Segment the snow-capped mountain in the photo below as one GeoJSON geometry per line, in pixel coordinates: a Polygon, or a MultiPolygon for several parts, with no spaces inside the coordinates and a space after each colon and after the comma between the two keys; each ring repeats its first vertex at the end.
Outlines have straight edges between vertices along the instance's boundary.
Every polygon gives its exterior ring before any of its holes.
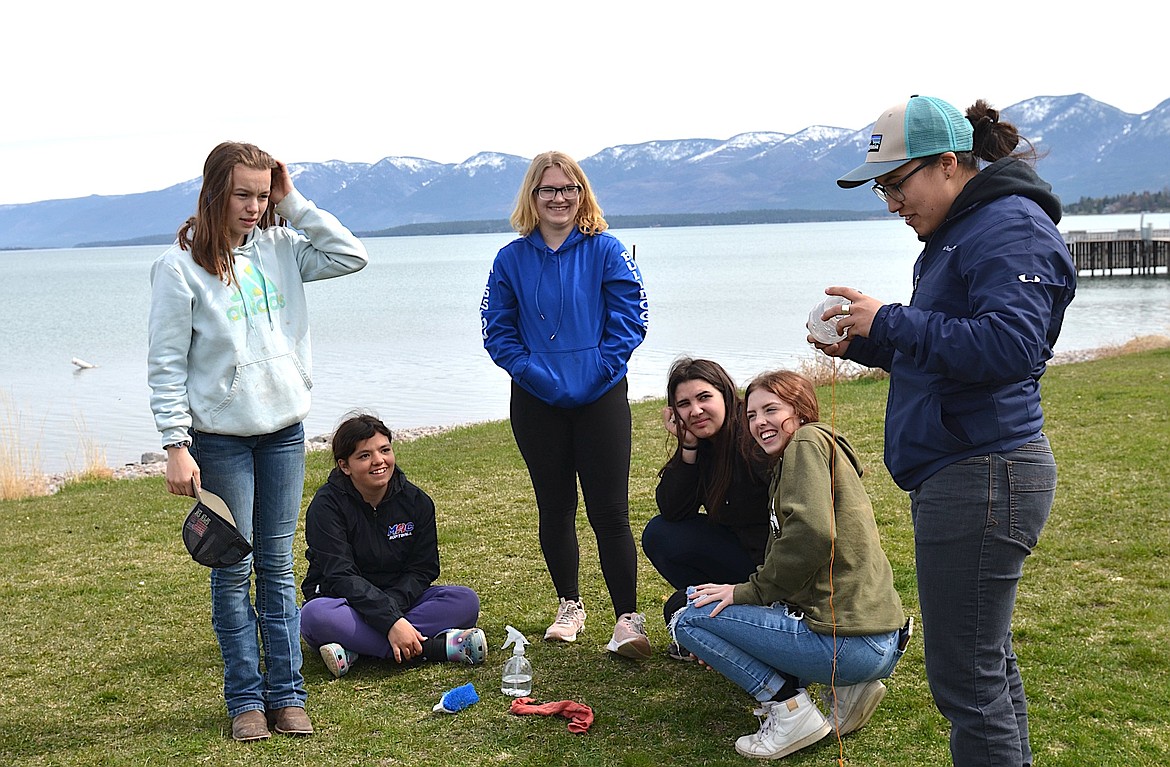
{"type": "MultiPolygon", "coordinates": [[[[771,210],[877,210],[871,195],[837,188],[835,179],[859,163],[869,142],[872,125],[858,130],[815,125],[793,134],[764,131],[745,132],[727,139],[693,138],[613,146],[581,161],[608,216],[771,210]]],[[[411,157],[388,157],[374,164],[338,162],[290,164],[297,188],[357,232],[371,232],[405,224],[454,221],[507,220],[529,159],[485,150],[455,165],[411,157]]],[[[1170,187],[1170,99],[1144,114],[1129,114],[1080,94],[1061,96],[1038,96],[1002,110],[1005,118],[1015,123],[1041,154],[1038,171],[1066,201],[1170,187]]],[[[159,191],[117,196],[100,196],[0,206],[0,247],[67,247],[87,243],[167,237],[193,212],[200,181],[194,178],[159,191]]]]}

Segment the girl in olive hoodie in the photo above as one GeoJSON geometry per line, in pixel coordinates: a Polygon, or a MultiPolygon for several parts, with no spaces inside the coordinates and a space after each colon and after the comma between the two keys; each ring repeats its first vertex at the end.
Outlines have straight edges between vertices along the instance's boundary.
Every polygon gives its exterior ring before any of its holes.
{"type": "Polygon", "coordinates": [[[871,505],[862,483],[860,459],[846,439],[818,420],[819,410],[812,382],[795,373],[780,371],[759,376],[746,389],[748,430],[774,463],[771,491],[771,530],[763,563],[745,584],[703,584],[690,590],[690,601],[674,623],[674,638],[702,661],[741,686],[762,704],[756,714],[765,717],[758,732],[737,739],[736,750],[747,757],[779,758],[818,741],[835,728],[842,736],[865,725],[886,691],[880,680],[889,676],[903,652],[908,630],[890,565],[881,546],[871,505]],[[803,687],[810,682],[825,684],[828,718],[813,705],[803,687]]]}

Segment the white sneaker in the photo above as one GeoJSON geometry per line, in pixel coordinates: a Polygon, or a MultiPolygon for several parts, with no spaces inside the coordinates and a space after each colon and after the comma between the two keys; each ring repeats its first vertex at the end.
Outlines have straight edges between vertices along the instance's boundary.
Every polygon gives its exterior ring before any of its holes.
{"type": "Polygon", "coordinates": [[[743,756],[768,759],[778,759],[817,742],[832,731],[830,724],[809,698],[803,689],[794,697],[784,701],[768,701],[761,704],[761,708],[755,711],[756,716],[766,716],[757,733],[746,735],[737,739],[735,746],[737,752],[743,756]]]}
{"type": "Polygon", "coordinates": [[[644,627],[645,619],[644,615],[640,613],[625,613],[618,618],[610,641],[607,646],[607,650],[635,660],[643,660],[651,657],[650,643],[644,627]]]}
{"type": "Polygon", "coordinates": [[[320,654],[327,668],[336,679],[346,674],[359,655],[346,650],[339,643],[328,643],[319,648],[320,654]]]}
{"type": "Polygon", "coordinates": [[[575,641],[578,633],[584,629],[586,616],[582,601],[567,600],[562,597],[554,621],[547,629],[544,635],[544,640],[556,640],[568,642],[575,641]]]}
{"type": "Polygon", "coordinates": [[[844,736],[864,726],[869,720],[886,693],[886,688],[880,679],[848,686],[824,687],[822,697],[827,708],[828,720],[840,736],[844,736]]]}

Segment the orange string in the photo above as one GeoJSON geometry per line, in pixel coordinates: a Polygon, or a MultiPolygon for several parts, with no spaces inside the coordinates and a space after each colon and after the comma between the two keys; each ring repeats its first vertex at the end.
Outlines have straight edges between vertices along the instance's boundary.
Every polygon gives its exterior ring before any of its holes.
{"type": "MultiPolygon", "coordinates": [[[[835,615],[833,567],[835,562],[835,541],[836,537],[835,520],[835,488],[836,450],[836,402],[837,362],[835,357],[830,357],[831,362],[830,407],[830,418],[831,438],[829,458],[830,464],[830,498],[831,502],[830,517],[829,601],[832,625],[833,653],[830,692],[832,699],[830,710],[832,721],[840,723],[836,690],[837,666],[837,627],[835,615]]],[[[837,762],[840,767],[845,766],[843,741],[838,727],[834,726],[839,752],[837,762]]]]}

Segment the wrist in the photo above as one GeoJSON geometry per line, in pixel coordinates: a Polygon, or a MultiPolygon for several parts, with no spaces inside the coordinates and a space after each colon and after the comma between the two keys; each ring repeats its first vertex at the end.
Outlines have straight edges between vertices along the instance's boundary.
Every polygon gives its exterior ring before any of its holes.
{"type": "Polygon", "coordinates": [[[164,446],[164,450],[168,452],[172,450],[185,449],[191,445],[191,441],[187,439],[168,444],[164,446]]]}

